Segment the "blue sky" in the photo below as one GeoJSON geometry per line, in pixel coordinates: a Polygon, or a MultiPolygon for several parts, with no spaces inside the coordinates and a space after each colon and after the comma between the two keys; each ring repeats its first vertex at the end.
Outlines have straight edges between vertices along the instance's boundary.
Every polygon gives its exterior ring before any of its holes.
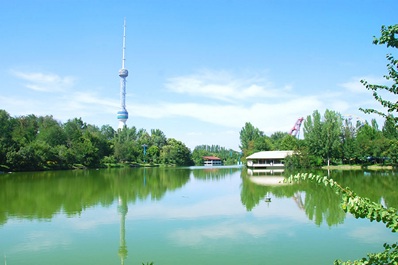
{"type": "Polygon", "coordinates": [[[387,73],[385,54],[394,50],[372,44],[373,36],[379,36],[381,26],[397,24],[397,0],[353,0],[349,1],[335,0],[278,0],[145,0],[115,1],[67,0],[2,1],[0,9],[0,109],[4,109],[12,116],[29,115],[50,115],[63,122],[80,116],[85,122],[99,126],[107,124],[117,128],[116,114],[120,104],[119,95],[120,79],[118,74],[122,61],[123,19],[127,19],[126,66],[128,70],[126,106],[129,113],[128,126],[147,129],[160,129],[170,138],[180,140],[192,149],[199,144],[216,144],[237,150],[239,145],[239,132],[246,122],[250,122],[268,135],[278,131],[289,131],[298,118],[310,115],[315,109],[323,113],[327,108],[343,114],[357,115],[367,120],[375,117],[359,112],[358,107],[378,107],[371,94],[359,82],[360,78],[383,85],[383,75],[387,73]]]}

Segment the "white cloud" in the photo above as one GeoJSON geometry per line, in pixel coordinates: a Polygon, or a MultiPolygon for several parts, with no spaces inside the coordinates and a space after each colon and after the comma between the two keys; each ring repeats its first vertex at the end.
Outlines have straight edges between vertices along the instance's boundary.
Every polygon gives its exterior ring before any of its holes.
{"type": "Polygon", "coordinates": [[[260,98],[278,98],[288,96],[287,91],[291,90],[291,85],[286,85],[282,88],[277,88],[270,82],[263,77],[259,77],[258,74],[253,74],[249,77],[236,77],[225,71],[216,71],[212,72],[208,70],[199,73],[185,76],[170,78],[166,84],[166,88],[173,92],[198,97],[210,98],[225,101],[229,101],[246,100],[260,98]]]}
{"type": "Polygon", "coordinates": [[[65,122],[69,119],[81,116],[84,120],[88,117],[94,118],[94,120],[107,122],[103,119],[104,114],[116,113],[119,105],[119,100],[116,96],[113,100],[99,93],[96,89],[88,88],[92,90],[85,91],[76,89],[75,78],[69,76],[63,77],[53,73],[47,74],[36,72],[27,72],[11,70],[12,75],[27,83],[23,85],[33,91],[25,91],[23,90],[16,95],[13,93],[9,95],[0,95],[0,105],[12,115],[20,116],[29,114],[42,115],[51,115],[55,118],[65,122]],[[45,95],[39,92],[53,92],[45,95]],[[95,118],[97,115],[98,119],[95,118]]]}
{"type": "Polygon", "coordinates": [[[158,119],[172,117],[186,117],[212,124],[220,125],[231,128],[241,128],[246,122],[250,122],[261,129],[266,131],[283,130],[287,130],[293,125],[297,118],[312,113],[312,110],[323,108],[323,102],[314,96],[306,97],[303,96],[280,102],[275,103],[271,101],[263,103],[256,103],[248,106],[237,104],[223,104],[189,103],[176,103],[164,102],[159,104],[149,105],[145,104],[141,105],[135,105],[132,110],[132,115],[158,119]]]}
{"type": "Polygon", "coordinates": [[[61,229],[54,231],[48,231],[39,228],[39,229],[26,233],[22,241],[17,244],[11,249],[11,253],[32,252],[36,252],[45,250],[50,251],[48,250],[54,249],[58,247],[66,247],[72,244],[71,238],[65,230],[61,229]]]}
{"type": "Polygon", "coordinates": [[[388,83],[386,79],[380,77],[368,76],[361,76],[363,77],[354,76],[348,81],[340,84],[338,85],[344,88],[351,92],[358,93],[369,93],[366,91],[368,91],[365,87],[360,81],[362,80],[366,80],[369,84],[379,84],[384,85],[388,83]]]}
{"type": "Polygon", "coordinates": [[[35,91],[46,92],[56,92],[63,91],[69,87],[73,86],[75,79],[69,76],[64,77],[54,74],[50,73],[46,74],[38,72],[32,72],[10,71],[13,75],[27,82],[25,85],[28,88],[35,91]]]}
{"type": "Polygon", "coordinates": [[[362,226],[358,228],[351,229],[351,230],[347,232],[350,237],[354,238],[360,242],[370,244],[374,244],[380,242],[392,241],[396,240],[396,237],[390,232],[386,231],[386,230],[383,224],[373,223],[368,223],[366,227],[362,226]]]}
{"type": "Polygon", "coordinates": [[[282,230],[287,232],[287,228],[286,224],[278,223],[269,223],[265,226],[260,226],[256,224],[248,223],[221,222],[213,225],[183,229],[179,229],[169,234],[169,238],[175,242],[180,245],[187,246],[193,246],[201,244],[210,240],[226,239],[232,240],[236,240],[243,236],[242,234],[251,236],[252,237],[257,237],[274,235],[282,230]],[[282,229],[283,226],[286,229],[282,229]]]}

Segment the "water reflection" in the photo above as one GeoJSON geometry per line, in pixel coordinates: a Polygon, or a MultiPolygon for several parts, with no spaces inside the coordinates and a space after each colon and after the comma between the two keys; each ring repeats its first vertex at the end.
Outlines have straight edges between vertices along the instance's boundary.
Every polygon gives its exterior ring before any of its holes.
{"type": "Polygon", "coordinates": [[[14,217],[28,219],[50,219],[57,213],[62,212],[70,216],[79,214],[87,208],[96,205],[109,206],[121,197],[125,203],[134,203],[138,200],[144,200],[149,198],[153,200],[160,200],[168,190],[174,190],[182,187],[189,181],[190,169],[167,170],[149,169],[120,169],[50,172],[18,173],[8,174],[0,178],[0,225],[6,223],[9,217],[14,217]]]}
{"type": "MultiPolygon", "coordinates": [[[[304,210],[308,218],[313,221],[319,226],[324,222],[329,226],[340,224],[344,222],[345,215],[340,206],[341,198],[330,189],[326,188],[322,185],[318,185],[310,182],[295,184],[287,186],[280,183],[283,179],[285,175],[295,174],[297,172],[269,171],[254,171],[248,170],[242,172],[242,189],[241,193],[242,201],[248,211],[250,211],[270,194],[278,198],[292,198],[296,203],[299,208],[304,210]]],[[[329,172],[330,176],[342,185],[349,187],[353,190],[360,196],[367,197],[376,202],[384,204],[387,207],[398,207],[398,195],[396,191],[398,184],[397,172],[387,171],[357,171],[335,171],[329,172]]],[[[325,175],[326,171],[313,172],[319,175],[325,175]]]]}
{"type": "Polygon", "coordinates": [[[340,205],[341,198],[331,190],[319,185],[310,182],[296,183],[289,185],[283,184],[284,174],[289,174],[289,172],[277,171],[271,171],[253,172],[249,171],[242,171],[242,187],[241,194],[242,202],[249,212],[262,201],[268,202],[271,195],[277,198],[290,198],[294,201],[298,208],[305,212],[309,220],[313,221],[318,226],[325,222],[330,226],[339,224],[344,222],[345,214],[340,205]]]}
{"type": "Polygon", "coordinates": [[[196,179],[209,180],[219,180],[223,179],[228,176],[232,175],[234,173],[242,170],[242,168],[240,167],[191,167],[193,175],[196,179]]]}
{"type": "MultiPolygon", "coordinates": [[[[291,185],[281,185],[284,175],[293,173],[278,171],[268,171],[260,172],[238,168],[221,168],[182,168],[162,169],[156,168],[93,170],[81,171],[19,173],[3,175],[0,179],[0,225],[5,224],[9,217],[13,217],[29,219],[51,219],[56,213],[63,212],[70,216],[79,214],[87,208],[95,205],[110,206],[115,200],[122,203],[119,207],[119,214],[127,213],[127,204],[148,199],[159,200],[169,191],[178,189],[189,183],[191,173],[195,179],[216,181],[221,180],[241,170],[241,201],[248,212],[264,200],[267,194],[277,198],[290,198],[295,201],[298,207],[304,210],[309,219],[314,221],[318,226],[324,221],[330,226],[342,223],[345,215],[340,208],[340,197],[330,190],[312,183],[303,183],[291,185]]],[[[397,172],[387,171],[332,171],[332,177],[343,186],[350,186],[358,195],[368,197],[373,201],[382,203],[389,207],[398,207],[398,195],[396,191],[398,184],[397,172]]],[[[321,175],[326,172],[315,172],[321,175]]]]}
{"type": "Polygon", "coordinates": [[[119,198],[118,207],[118,211],[120,215],[120,244],[118,252],[121,261],[121,265],[124,265],[124,262],[127,257],[128,253],[128,248],[127,250],[125,231],[126,231],[125,226],[126,216],[128,212],[128,207],[127,202],[120,197],[119,198]]]}
{"type": "MultiPolygon", "coordinates": [[[[344,241],[350,247],[352,238],[358,238],[362,235],[368,236],[369,227],[354,226],[359,234],[346,238],[345,226],[351,233],[350,220],[340,208],[340,198],[330,190],[312,183],[281,185],[275,182],[291,172],[250,172],[245,169],[220,167],[216,168],[147,168],[6,174],[0,177],[0,233],[7,241],[0,241],[0,248],[15,258],[23,257],[32,264],[55,264],[50,262],[43,262],[38,256],[47,256],[51,251],[58,260],[61,254],[65,260],[64,264],[80,264],[72,259],[81,255],[87,259],[98,255],[101,261],[95,264],[137,264],[157,258],[169,264],[179,264],[171,261],[170,254],[178,261],[184,254],[187,261],[192,256],[204,258],[189,264],[208,264],[220,257],[218,264],[253,264],[241,257],[255,256],[258,261],[274,256],[273,264],[280,259],[278,244],[297,251],[284,264],[290,264],[301,254],[319,245],[318,238],[321,224],[326,224],[324,235],[331,231],[328,227],[346,223],[330,233],[330,238],[338,238],[338,246],[344,241]],[[301,245],[309,249],[296,249],[296,243],[306,241],[301,245]],[[36,235],[35,240],[27,240],[30,234],[36,235]],[[37,245],[43,242],[48,244],[41,248],[37,245]],[[271,202],[266,202],[267,195],[272,198],[271,202]],[[80,249],[90,249],[83,254],[80,249]],[[25,246],[34,247],[28,250],[25,246]],[[37,263],[30,261],[36,258],[37,263]]],[[[345,186],[349,186],[360,195],[366,194],[376,201],[383,201],[390,206],[398,202],[396,173],[354,172],[332,172],[333,177],[345,186]]],[[[323,258],[325,246],[313,252],[319,252],[323,258]]],[[[371,231],[380,235],[379,228],[375,227],[371,231]]],[[[307,264],[321,264],[315,262],[307,264]]]]}
{"type": "Polygon", "coordinates": [[[247,174],[250,180],[254,183],[259,185],[268,186],[272,186],[287,185],[287,183],[284,183],[285,176],[284,175],[285,173],[283,169],[267,170],[269,169],[247,169],[247,174]]]}

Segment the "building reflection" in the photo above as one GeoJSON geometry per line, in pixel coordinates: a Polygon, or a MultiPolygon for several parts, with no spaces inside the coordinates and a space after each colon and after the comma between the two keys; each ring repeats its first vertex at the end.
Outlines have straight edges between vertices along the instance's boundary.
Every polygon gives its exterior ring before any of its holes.
{"type": "Polygon", "coordinates": [[[265,186],[269,186],[288,185],[284,181],[285,178],[283,169],[248,169],[247,172],[247,177],[248,175],[250,181],[256,184],[265,186]]]}

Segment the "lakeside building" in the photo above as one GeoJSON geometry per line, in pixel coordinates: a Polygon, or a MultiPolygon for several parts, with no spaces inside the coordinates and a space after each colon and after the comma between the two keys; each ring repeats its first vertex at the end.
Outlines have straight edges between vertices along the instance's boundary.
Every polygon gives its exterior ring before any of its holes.
{"type": "Polygon", "coordinates": [[[251,168],[264,169],[274,169],[283,168],[285,167],[284,163],[284,159],[288,156],[292,155],[293,151],[291,150],[287,150],[289,151],[263,151],[255,153],[247,157],[246,156],[247,163],[247,167],[251,168]]]}
{"type": "Polygon", "coordinates": [[[222,164],[222,160],[220,158],[213,156],[204,156],[203,158],[204,162],[204,166],[221,166],[222,164]]]}

